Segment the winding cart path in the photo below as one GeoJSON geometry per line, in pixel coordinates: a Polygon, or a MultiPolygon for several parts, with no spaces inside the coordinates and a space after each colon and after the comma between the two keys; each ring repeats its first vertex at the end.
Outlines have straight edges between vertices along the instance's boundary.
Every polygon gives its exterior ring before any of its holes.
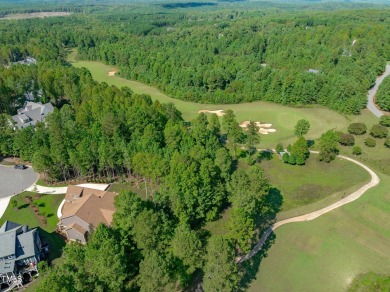
{"type": "MultiPolygon", "coordinates": [[[[317,218],[333,210],[356,200],[362,196],[367,190],[379,184],[380,180],[376,173],[368,167],[362,163],[358,161],[348,157],[342,155],[338,155],[338,157],[343,159],[348,160],[358,165],[363,168],[372,176],[370,181],[348,196],[328,206],[316,211],[299,216],[287,219],[277,222],[269,227],[264,233],[259,241],[256,245],[251,252],[243,256],[236,261],[239,263],[248,260],[254,256],[262,247],[271,233],[279,227],[288,223],[297,222],[303,222],[312,220],[317,218]]],[[[319,153],[316,151],[311,151],[311,153],[319,153]]]]}
{"type": "Polygon", "coordinates": [[[380,117],[385,114],[376,106],[374,99],[380,85],[386,77],[390,75],[390,65],[388,64],[387,63],[385,70],[385,72],[377,78],[374,86],[368,91],[368,94],[367,99],[368,97],[367,109],[371,111],[375,116],[380,117]]]}

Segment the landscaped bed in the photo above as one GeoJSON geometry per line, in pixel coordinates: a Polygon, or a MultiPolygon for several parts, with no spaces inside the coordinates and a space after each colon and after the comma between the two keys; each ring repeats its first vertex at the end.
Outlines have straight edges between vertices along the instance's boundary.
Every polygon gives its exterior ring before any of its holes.
{"type": "Polygon", "coordinates": [[[58,219],[56,215],[56,212],[61,202],[64,198],[64,195],[50,195],[38,194],[31,192],[24,192],[13,197],[4,214],[0,220],[0,226],[7,220],[15,222],[20,224],[27,225],[31,228],[39,228],[40,235],[43,241],[48,243],[50,247],[50,259],[58,258],[61,254],[61,250],[65,243],[63,239],[55,232],[58,219]]]}

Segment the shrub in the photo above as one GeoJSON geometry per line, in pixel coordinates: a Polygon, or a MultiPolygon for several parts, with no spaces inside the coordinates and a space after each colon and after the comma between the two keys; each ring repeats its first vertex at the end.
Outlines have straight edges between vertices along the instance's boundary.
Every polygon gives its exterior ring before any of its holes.
{"type": "Polygon", "coordinates": [[[374,147],[376,146],[376,142],[375,139],[374,139],[370,137],[369,137],[365,139],[365,145],[369,147],[374,147]]]}
{"type": "Polygon", "coordinates": [[[284,150],[284,148],[282,144],[280,143],[279,142],[276,146],[276,148],[275,148],[277,153],[283,152],[284,150]]]}
{"type": "Polygon", "coordinates": [[[352,154],[355,155],[360,155],[362,154],[362,150],[360,146],[355,145],[352,149],[352,154]]]}
{"type": "Polygon", "coordinates": [[[288,163],[292,165],[295,165],[296,163],[296,157],[294,155],[290,155],[289,158],[288,163]]]}
{"type": "Polygon", "coordinates": [[[349,125],[348,130],[348,131],[350,134],[361,135],[367,132],[367,128],[365,124],[361,123],[353,123],[349,125]]]}
{"type": "Polygon", "coordinates": [[[284,163],[288,163],[289,159],[289,154],[288,153],[284,153],[282,157],[282,159],[284,163]]]}
{"type": "Polygon", "coordinates": [[[355,144],[355,140],[353,136],[350,134],[348,134],[340,133],[339,139],[339,143],[345,146],[353,146],[355,144]]]}
{"type": "Polygon", "coordinates": [[[17,200],[16,199],[12,199],[11,202],[11,206],[12,208],[16,208],[17,206],[17,200]]]}
{"type": "Polygon", "coordinates": [[[388,137],[385,141],[384,145],[389,148],[390,148],[390,137],[388,137]]]}
{"type": "Polygon", "coordinates": [[[388,134],[388,129],[384,126],[378,124],[373,126],[372,127],[370,131],[371,136],[375,137],[376,138],[386,138],[388,134]]]}
{"type": "Polygon", "coordinates": [[[387,116],[383,115],[380,119],[379,123],[384,126],[389,127],[390,127],[390,116],[387,116]]]}
{"type": "Polygon", "coordinates": [[[305,159],[302,157],[297,157],[296,160],[296,164],[299,165],[304,165],[305,163],[305,159]]]}

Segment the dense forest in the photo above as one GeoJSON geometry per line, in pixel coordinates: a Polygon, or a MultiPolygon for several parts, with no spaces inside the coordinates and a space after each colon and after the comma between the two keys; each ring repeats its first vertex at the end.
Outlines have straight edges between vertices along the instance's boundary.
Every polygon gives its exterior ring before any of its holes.
{"type": "MultiPolygon", "coordinates": [[[[92,8],[82,15],[76,13],[69,17],[0,22],[0,156],[16,156],[29,162],[50,181],[66,181],[76,178],[94,181],[134,177],[144,182],[147,200],[141,200],[137,194],[125,190],[117,198],[113,227],[100,226],[93,232],[87,245],[68,244],[64,251],[63,262],[43,271],[39,291],[166,291],[182,290],[202,281],[205,291],[237,291],[247,287],[251,263],[236,264],[236,258],[250,251],[262,232],[273,221],[281,203],[281,194],[268,182],[254,156],[253,148],[259,141],[258,130],[253,122],[244,133],[230,110],[221,120],[216,116],[201,114],[192,121],[185,121],[173,104],[161,104],[148,96],[135,94],[128,88],[118,88],[94,81],[88,71],[70,66],[66,60],[70,48],[77,48],[81,58],[118,65],[122,76],[155,85],[176,98],[207,103],[235,103],[243,101],[264,100],[295,106],[321,104],[344,113],[358,114],[366,102],[366,92],[389,59],[389,11],[341,11],[329,13],[302,12],[294,15],[287,12],[231,9],[221,10],[147,14],[115,11],[95,12],[92,8]],[[17,131],[9,123],[9,116],[25,103],[27,93],[31,93],[37,101],[54,103],[55,109],[43,123],[17,131]],[[209,233],[204,226],[209,222],[218,219],[229,206],[228,233],[222,236],[209,233]],[[29,56],[36,58],[37,64],[28,65],[12,64],[29,56]],[[238,159],[241,155],[249,157],[247,166],[239,168],[238,159]]],[[[322,139],[336,141],[334,131],[328,131],[322,139]]],[[[69,11],[78,12],[77,7],[69,11]]]]}
{"type": "Polygon", "coordinates": [[[386,111],[390,111],[390,78],[388,77],[386,77],[383,81],[378,90],[376,98],[376,103],[382,110],[386,111]]]}
{"type": "MultiPolygon", "coordinates": [[[[173,97],[193,101],[209,103],[235,103],[244,101],[265,100],[287,105],[302,106],[312,104],[321,104],[342,112],[356,114],[366,105],[366,90],[371,87],[377,74],[384,70],[385,61],[389,58],[387,36],[384,32],[388,23],[385,14],[374,12],[368,17],[360,12],[343,12],[330,16],[326,14],[292,16],[288,15],[268,17],[260,15],[242,16],[238,13],[217,15],[206,21],[198,21],[206,16],[185,16],[183,20],[177,21],[173,18],[161,17],[140,31],[133,31],[125,25],[114,42],[90,33],[91,39],[78,46],[80,59],[101,60],[106,63],[118,65],[122,76],[156,85],[173,97]]],[[[106,21],[119,22],[121,18],[117,16],[106,21]]]]}
{"type": "Polygon", "coordinates": [[[179,111],[171,104],[152,103],[149,96],[133,94],[129,88],[120,89],[95,82],[88,71],[64,65],[59,62],[42,62],[37,65],[14,65],[0,70],[3,96],[14,97],[6,108],[12,111],[23,102],[23,91],[32,91],[37,100],[53,102],[56,106],[54,112],[47,117],[46,122],[18,130],[9,125],[8,114],[0,114],[0,155],[17,156],[26,161],[32,161],[34,169],[44,174],[48,180],[67,180],[73,178],[81,178],[93,181],[102,178],[137,177],[144,183],[147,200],[143,202],[138,195],[130,192],[122,192],[117,199],[113,227],[100,226],[92,235],[87,246],[67,245],[64,251],[64,262],[42,273],[43,279],[38,291],[126,291],[134,290],[149,291],[183,289],[191,285],[193,278],[203,282],[208,291],[223,290],[234,290],[244,286],[245,269],[239,270],[235,262],[235,258],[249,251],[258,238],[261,230],[267,227],[274,218],[280,207],[281,197],[277,190],[271,187],[258,164],[253,165],[244,170],[236,167],[236,157],[240,151],[238,143],[247,142],[252,148],[258,131],[244,133],[238,124],[232,111],[228,111],[221,124],[217,116],[201,114],[190,123],[184,122],[179,111]],[[223,237],[209,234],[204,228],[206,223],[219,218],[220,213],[229,206],[232,214],[229,220],[229,233],[223,237]]]}
{"type": "Polygon", "coordinates": [[[205,103],[236,103],[245,101],[264,100],[294,106],[306,106],[312,104],[320,104],[344,113],[357,114],[366,106],[366,91],[372,86],[376,76],[384,70],[385,63],[389,58],[389,19],[387,10],[353,10],[329,12],[300,12],[247,11],[237,9],[187,13],[181,12],[150,15],[125,12],[87,14],[82,16],[75,14],[71,17],[17,22],[3,22],[0,27],[1,36],[0,62],[6,64],[29,54],[43,61],[53,59],[54,55],[49,55],[42,43],[49,43],[57,48],[56,56],[65,61],[65,47],[77,47],[80,59],[97,60],[120,67],[121,76],[154,85],[176,98],[205,103]]]}

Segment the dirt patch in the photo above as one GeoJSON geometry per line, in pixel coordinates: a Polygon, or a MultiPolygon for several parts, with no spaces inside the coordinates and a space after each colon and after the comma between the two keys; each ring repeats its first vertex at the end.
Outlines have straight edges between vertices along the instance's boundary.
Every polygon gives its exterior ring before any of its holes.
{"type": "MultiPolygon", "coordinates": [[[[271,126],[272,128],[272,124],[266,123],[262,124],[261,122],[257,121],[255,123],[258,128],[259,126],[259,133],[265,135],[276,132],[276,129],[270,128],[271,126]]],[[[244,121],[240,123],[240,127],[244,128],[246,129],[250,123],[250,121],[244,121]]]]}
{"type": "Polygon", "coordinates": [[[209,110],[201,110],[197,112],[200,113],[213,113],[218,114],[216,115],[220,117],[225,115],[224,110],[213,110],[215,111],[209,110]]]}
{"type": "Polygon", "coordinates": [[[20,19],[39,18],[64,16],[68,16],[72,14],[73,13],[65,12],[34,12],[36,13],[31,13],[15,14],[11,14],[4,16],[6,17],[0,18],[1,19],[6,19],[10,20],[15,19],[20,19]]]}
{"type": "Polygon", "coordinates": [[[112,70],[108,72],[108,76],[115,76],[118,71],[119,70],[112,70]]]}

